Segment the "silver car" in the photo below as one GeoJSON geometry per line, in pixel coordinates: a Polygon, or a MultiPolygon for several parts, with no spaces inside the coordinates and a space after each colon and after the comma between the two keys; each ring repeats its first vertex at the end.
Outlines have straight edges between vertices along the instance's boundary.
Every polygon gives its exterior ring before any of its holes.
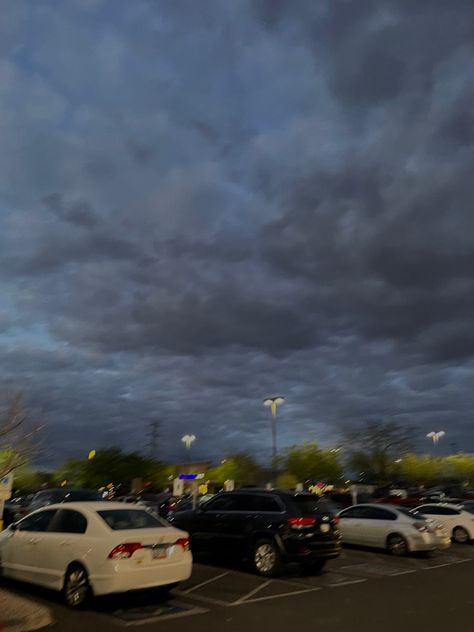
{"type": "Polygon", "coordinates": [[[427,520],[422,516],[407,509],[381,504],[358,504],[339,512],[340,521],[339,526],[343,544],[352,544],[385,549],[393,555],[405,555],[411,552],[433,551],[439,548],[447,548],[450,544],[449,534],[443,528],[432,521],[427,520]]]}

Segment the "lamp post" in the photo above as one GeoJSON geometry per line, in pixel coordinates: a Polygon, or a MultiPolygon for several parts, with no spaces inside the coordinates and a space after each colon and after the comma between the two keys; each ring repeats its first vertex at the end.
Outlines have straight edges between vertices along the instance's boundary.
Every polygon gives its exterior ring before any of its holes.
{"type": "Polygon", "coordinates": [[[271,412],[272,418],[272,483],[275,484],[276,463],[277,449],[277,427],[276,423],[277,409],[285,400],[285,398],[281,396],[275,396],[273,397],[265,398],[263,402],[264,406],[269,407],[271,412]]]}
{"type": "Polygon", "coordinates": [[[196,437],[195,435],[185,434],[181,439],[181,440],[185,445],[188,450],[190,450],[192,443],[195,441],[196,437]]]}
{"type": "Polygon", "coordinates": [[[425,436],[428,438],[432,440],[434,444],[438,444],[440,439],[441,438],[446,434],[445,431],[436,431],[438,432],[431,431],[425,436]]]}

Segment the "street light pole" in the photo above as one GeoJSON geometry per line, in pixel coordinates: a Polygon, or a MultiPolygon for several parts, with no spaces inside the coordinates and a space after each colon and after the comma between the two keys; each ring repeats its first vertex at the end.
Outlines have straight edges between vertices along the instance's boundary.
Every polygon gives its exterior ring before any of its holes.
{"type": "Polygon", "coordinates": [[[438,444],[440,439],[446,434],[445,431],[438,431],[436,432],[432,431],[427,434],[426,437],[431,439],[433,442],[433,444],[438,444]]]}
{"type": "Polygon", "coordinates": [[[285,398],[281,396],[273,396],[275,397],[265,398],[263,402],[264,406],[269,407],[271,412],[272,420],[272,484],[275,485],[276,471],[277,445],[277,407],[284,402],[285,398]]]}
{"type": "Polygon", "coordinates": [[[185,434],[181,439],[181,440],[185,445],[186,448],[188,452],[188,461],[189,459],[190,449],[192,444],[196,439],[196,435],[185,434]]]}

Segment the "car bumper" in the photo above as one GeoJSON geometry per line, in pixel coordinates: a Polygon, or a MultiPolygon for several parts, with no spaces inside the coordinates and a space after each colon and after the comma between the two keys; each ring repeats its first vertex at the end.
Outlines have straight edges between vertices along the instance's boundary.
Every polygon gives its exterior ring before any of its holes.
{"type": "Polygon", "coordinates": [[[410,536],[408,539],[408,544],[411,552],[415,552],[432,551],[438,548],[437,542],[437,538],[434,538],[432,534],[424,532],[420,532],[410,536]]]}
{"type": "Polygon", "coordinates": [[[90,576],[90,581],[94,595],[102,595],[158,587],[181,582],[186,580],[190,577],[192,570],[192,556],[190,553],[181,560],[166,564],[162,564],[158,567],[149,566],[136,568],[124,567],[121,568],[119,564],[114,565],[109,573],[98,574],[90,576]]]}
{"type": "Polygon", "coordinates": [[[296,541],[286,542],[286,556],[289,561],[295,561],[310,562],[319,559],[332,559],[338,557],[341,552],[341,544],[340,540],[324,541],[316,541],[294,540],[296,541]]]}

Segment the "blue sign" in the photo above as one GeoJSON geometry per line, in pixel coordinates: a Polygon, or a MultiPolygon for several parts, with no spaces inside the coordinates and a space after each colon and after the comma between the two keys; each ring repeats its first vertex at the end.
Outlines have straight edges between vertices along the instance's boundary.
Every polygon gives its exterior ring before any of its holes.
{"type": "Polygon", "coordinates": [[[179,477],[180,480],[194,480],[199,476],[196,474],[180,474],[179,477]]]}

